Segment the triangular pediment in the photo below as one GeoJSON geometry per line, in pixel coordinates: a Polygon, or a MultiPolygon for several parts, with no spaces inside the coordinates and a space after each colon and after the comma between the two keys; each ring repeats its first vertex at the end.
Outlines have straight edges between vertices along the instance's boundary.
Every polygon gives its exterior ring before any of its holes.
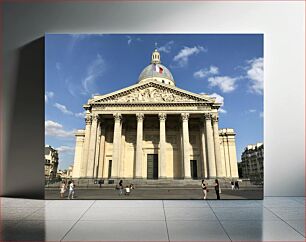
{"type": "Polygon", "coordinates": [[[122,103],[120,104],[129,103],[183,103],[206,103],[215,104],[215,98],[202,94],[197,94],[178,88],[174,86],[167,85],[156,81],[149,81],[145,83],[136,84],[120,90],[104,95],[98,95],[91,99],[88,104],[92,105],[106,103],[122,103]]]}

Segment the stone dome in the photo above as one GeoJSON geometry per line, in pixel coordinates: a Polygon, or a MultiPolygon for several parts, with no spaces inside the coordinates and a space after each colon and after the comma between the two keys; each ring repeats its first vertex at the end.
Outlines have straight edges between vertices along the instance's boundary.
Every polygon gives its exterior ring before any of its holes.
{"type": "Polygon", "coordinates": [[[175,85],[175,82],[171,73],[168,68],[161,64],[160,61],[160,55],[159,53],[156,49],[152,54],[151,64],[150,64],[144,68],[140,75],[138,79],[138,83],[140,83],[147,80],[155,80],[164,83],[164,84],[175,85]]]}

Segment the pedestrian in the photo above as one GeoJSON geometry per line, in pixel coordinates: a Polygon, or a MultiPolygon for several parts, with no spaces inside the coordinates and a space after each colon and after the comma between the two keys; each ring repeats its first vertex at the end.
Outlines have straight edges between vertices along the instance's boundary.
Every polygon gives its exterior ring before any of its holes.
{"type": "Polygon", "coordinates": [[[119,182],[119,195],[122,195],[123,193],[123,182],[121,179],[119,182]]]}
{"type": "Polygon", "coordinates": [[[66,190],[66,184],[64,180],[61,184],[60,189],[60,197],[63,198],[64,198],[64,194],[66,190]]]}
{"type": "Polygon", "coordinates": [[[215,189],[215,191],[217,196],[217,200],[220,200],[220,187],[218,179],[215,179],[215,185],[214,183],[215,189]]]}
{"type": "Polygon", "coordinates": [[[204,196],[204,200],[206,200],[207,196],[208,188],[204,180],[202,180],[202,184],[201,184],[204,196]]]}
{"type": "Polygon", "coordinates": [[[68,199],[74,199],[74,189],[75,189],[73,181],[71,181],[69,185],[69,188],[68,199]]]}
{"type": "Polygon", "coordinates": [[[235,189],[234,182],[235,181],[231,181],[231,189],[234,190],[235,189]]]}
{"type": "Polygon", "coordinates": [[[237,179],[235,182],[235,189],[238,190],[239,190],[239,183],[237,179]]]}
{"type": "Polygon", "coordinates": [[[99,181],[99,187],[102,188],[103,180],[101,178],[99,181]]]}
{"type": "Polygon", "coordinates": [[[126,186],[125,191],[125,195],[129,195],[131,190],[130,191],[130,186],[126,186]]]}
{"type": "Polygon", "coordinates": [[[129,188],[130,186],[130,192],[131,194],[132,190],[136,189],[135,188],[134,184],[130,184],[129,188]]]}

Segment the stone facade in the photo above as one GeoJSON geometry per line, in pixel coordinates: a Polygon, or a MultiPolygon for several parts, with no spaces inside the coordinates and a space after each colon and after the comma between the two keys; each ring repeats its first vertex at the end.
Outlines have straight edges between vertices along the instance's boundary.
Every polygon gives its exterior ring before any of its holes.
{"type": "Polygon", "coordinates": [[[85,129],[76,131],[76,145],[73,172],[73,178],[91,178],[157,179],[224,178],[237,178],[238,174],[235,141],[235,134],[233,129],[218,129],[218,110],[222,104],[216,102],[215,98],[202,94],[192,93],[177,87],[170,72],[165,66],[161,66],[159,53],[155,50],[152,55],[151,65],[145,68],[147,75],[141,74],[137,84],[128,87],[105,95],[96,95],[85,104],[86,116],[85,120],[86,124],[85,129]],[[151,67],[153,73],[158,70],[160,73],[149,78],[147,74],[151,67]]]}

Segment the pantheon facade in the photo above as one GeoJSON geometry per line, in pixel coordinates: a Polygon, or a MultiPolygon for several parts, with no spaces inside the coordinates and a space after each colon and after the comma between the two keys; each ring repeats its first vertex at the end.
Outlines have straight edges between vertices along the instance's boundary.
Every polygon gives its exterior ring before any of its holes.
{"type": "Polygon", "coordinates": [[[238,174],[236,153],[235,136],[234,130],[230,128],[218,128],[218,113],[221,103],[217,103],[215,98],[208,95],[193,93],[176,87],[174,78],[169,70],[161,64],[159,51],[155,50],[152,54],[151,63],[142,71],[136,84],[105,95],[96,95],[83,106],[86,110],[85,129],[77,130],[73,174],[73,178],[100,179],[190,179],[213,178],[237,178],[238,174]]]}

